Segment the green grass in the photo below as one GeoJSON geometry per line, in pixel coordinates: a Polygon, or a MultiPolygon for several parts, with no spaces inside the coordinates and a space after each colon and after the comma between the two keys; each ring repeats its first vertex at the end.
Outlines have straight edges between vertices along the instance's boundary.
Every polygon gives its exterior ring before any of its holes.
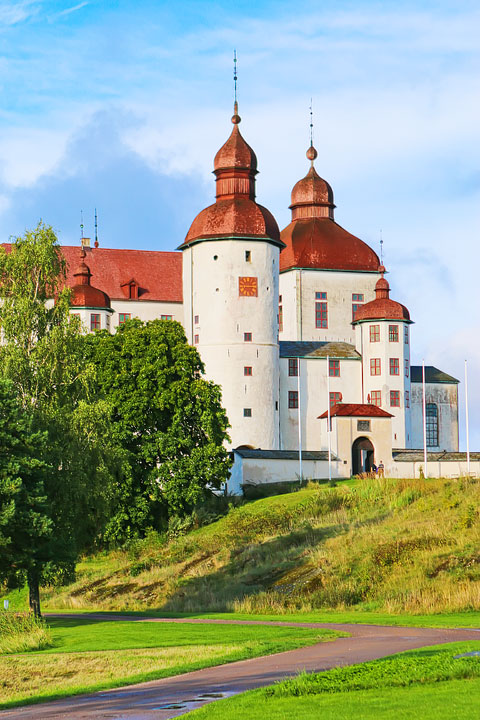
{"type": "Polygon", "coordinates": [[[59,609],[150,610],[163,614],[234,613],[264,615],[346,613],[365,613],[364,617],[431,616],[442,623],[439,614],[470,614],[480,607],[480,482],[474,479],[406,480],[373,479],[341,484],[337,487],[311,486],[294,493],[266,498],[233,509],[220,520],[169,542],[154,534],[122,551],[102,553],[79,563],[77,581],[61,589],[50,588],[43,592],[44,607],[59,609]]]}
{"type": "Polygon", "coordinates": [[[194,720],[222,718],[226,720],[259,716],[267,720],[292,717],[304,719],[321,717],[329,719],[357,718],[364,720],[376,718],[420,718],[435,719],[447,717],[472,719],[477,717],[480,700],[480,657],[454,658],[459,654],[480,649],[480,642],[469,642],[430,647],[399,654],[389,658],[314,674],[303,674],[270,687],[249,692],[205,707],[185,716],[194,720]]]}
{"type": "Polygon", "coordinates": [[[49,619],[53,647],[40,652],[0,656],[0,686],[2,690],[1,709],[27,702],[34,702],[156,679],[210,666],[311,645],[322,640],[331,640],[338,635],[328,631],[286,627],[230,626],[160,623],[133,621],[106,622],[94,619],[49,619]]]}
{"type": "Polygon", "coordinates": [[[16,613],[4,610],[0,612],[0,655],[12,653],[26,652],[45,649],[52,644],[52,640],[51,635],[44,620],[35,618],[31,613],[16,613]]]}

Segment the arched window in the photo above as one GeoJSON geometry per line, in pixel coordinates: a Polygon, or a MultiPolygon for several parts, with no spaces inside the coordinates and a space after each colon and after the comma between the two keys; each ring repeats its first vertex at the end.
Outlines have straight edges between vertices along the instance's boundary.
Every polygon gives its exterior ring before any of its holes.
{"type": "Polygon", "coordinates": [[[438,421],[438,409],[436,403],[426,403],[426,441],[427,447],[437,447],[439,444],[438,421]]]}

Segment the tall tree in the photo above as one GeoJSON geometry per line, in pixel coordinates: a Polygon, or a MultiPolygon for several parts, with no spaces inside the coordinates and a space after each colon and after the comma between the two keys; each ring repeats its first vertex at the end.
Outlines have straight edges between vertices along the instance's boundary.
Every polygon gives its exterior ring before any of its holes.
{"type": "Polygon", "coordinates": [[[109,406],[103,401],[98,401],[91,392],[95,370],[85,359],[85,342],[78,320],[69,313],[69,290],[65,288],[66,266],[53,229],[40,223],[35,229],[14,240],[9,249],[0,251],[0,295],[3,301],[0,311],[3,342],[0,348],[0,376],[10,379],[24,409],[32,416],[33,428],[47,433],[48,441],[41,451],[41,460],[51,468],[44,482],[45,496],[45,511],[50,519],[51,539],[46,545],[39,539],[39,551],[27,577],[32,608],[39,610],[39,584],[62,580],[72,575],[78,554],[96,540],[110,511],[121,458],[105,439],[109,437],[109,406]]]}
{"type": "Polygon", "coordinates": [[[229,475],[230,462],[223,444],[227,436],[228,421],[221,405],[220,388],[201,377],[203,366],[196,349],[188,345],[181,324],[172,321],[156,320],[144,323],[139,320],[130,320],[113,335],[103,332],[88,337],[89,357],[95,367],[99,393],[107,399],[112,409],[112,425],[113,439],[128,455],[128,481],[122,486],[122,497],[116,513],[108,527],[108,537],[113,540],[122,540],[141,533],[150,526],[157,527],[167,515],[187,513],[210,489],[217,488],[229,475]]]}

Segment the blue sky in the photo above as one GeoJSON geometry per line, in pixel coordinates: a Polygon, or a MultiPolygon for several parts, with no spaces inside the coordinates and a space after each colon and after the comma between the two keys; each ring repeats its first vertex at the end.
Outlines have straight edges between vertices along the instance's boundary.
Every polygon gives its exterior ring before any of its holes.
{"type": "Polygon", "coordinates": [[[98,207],[100,239],[103,246],[173,249],[181,242],[195,214],[213,199],[212,157],[229,134],[232,105],[232,50],[236,46],[239,59],[239,99],[243,133],[259,158],[258,199],[274,213],[281,227],[288,223],[290,188],[307,171],[308,107],[313,96],[318,171],[333,184],[337,221],[377,249],[381,230],[393,296],[407,305],[416,323],[412,331],[414,363],[425,359],[460,378],[466,356],[470,367],[472,445],[480,450],[480,357],[478,271],[480,223],[480,11],[479,1],[435,2],[327,2],[144,2],[87,0],[78,2],[0,1],[0,231],[4,240],[35,224],[40,217],[57,229],[62,243],[78,243],[81,209],[84,213],[86,234],[92,233],[94,206],[98,207]]]}

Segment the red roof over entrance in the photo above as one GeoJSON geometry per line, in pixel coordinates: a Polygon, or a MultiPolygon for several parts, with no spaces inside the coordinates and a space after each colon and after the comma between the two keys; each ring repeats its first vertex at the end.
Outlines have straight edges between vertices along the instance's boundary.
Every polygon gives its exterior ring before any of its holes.
{"type": "MultiPolygon", "coordinates": [[[[392,417],[394,416],[376,405],[368,404],[338,404],[331,407],[330,416],[365,417],[392,417]]],[[[325,411],[318,419],[328,418],[328,411],[325,411]]]]}

